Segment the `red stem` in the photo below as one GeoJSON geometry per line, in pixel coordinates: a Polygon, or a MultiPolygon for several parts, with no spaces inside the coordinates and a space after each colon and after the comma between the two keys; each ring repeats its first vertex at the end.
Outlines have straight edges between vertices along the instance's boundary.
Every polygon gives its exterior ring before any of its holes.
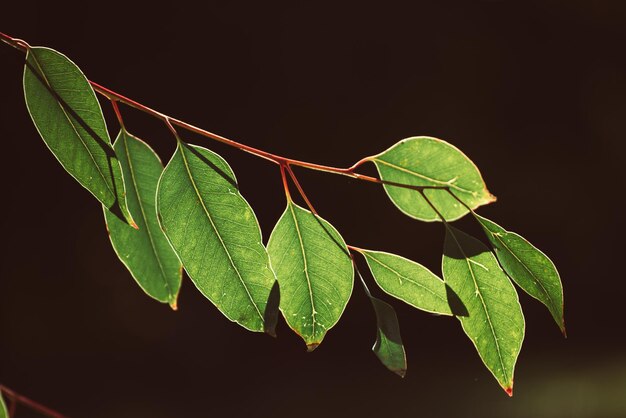
{"type": "Polygon", "coordinates": [[[298,190],[301,196],[304,200],[310,211],[315,215],[317,215],[317,211],[314,208],[304,191],[292,170],[288,163],[286,166],[287,171],[292,179],[298,190]]]}
{"type": "Polygon", "coordinates": [[[292,201],[289,189],[287,178],[285,172],[285,164],[280,164],[280,169],[281,177],[283,185],[286,198],[288,202],[288,204],[292,201]]]}
{"type": "Polygon", "coordinates": [[[3,392],[12,402],[16,402],[28,407],[29,408],[51,418],[67,418],[67,417],[53,410],[30,399],[24,396],[19,394],[3,385],[0,385],[0,392],[3,392]]]}
{"type": "Polygon", "coordinates": [[[125,130],[125,127],[123,119],[116,100],[111,100],[111,104],[116,115],[118,122],[123,130],[125,130]]]}
{"type": "MultiPolygon", "coordinates": [[[[116,102],[120,102],[141,111],[165,122],[172,132],[176,132],[173,128],[177,126],[186,130],[217,141],[281,165],[282,164],[298,166],[314,170],[342,175],[369,182],[388,185],[416,190],[435,189],[447,189],[447,187],[433,186],[416,186],[388,181],[354,172],[358,167],[367,162],[372,161],[373,157],[365,157],[346,169],[324,165],[293,159],[268,152],[233,140],[198,127],[178,119],[169,116],[118,93],[93,81],[89,81],[94,90],[107,98],[114,103],[114,109],[121,123],[121,118],[116,102]]],[[[27,52],[30,47],[28,43],[0,32],[0,41],[5,43],[23,52],[27,52]]]]}

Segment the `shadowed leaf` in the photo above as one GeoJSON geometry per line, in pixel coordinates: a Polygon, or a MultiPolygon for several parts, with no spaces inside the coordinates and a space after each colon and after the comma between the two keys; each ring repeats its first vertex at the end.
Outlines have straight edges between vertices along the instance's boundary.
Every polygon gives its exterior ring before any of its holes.
{"type": "Polygon", "coordinates": [[[228,164],[218,155],[204,148],[179,142],[177,149],[164,171],[159,182],[157,194],[157,207],[161,226],[194,284],[229,319],[252,331],[265,331],[264,315],[275,277],[270,265],[268,255],[262,243],[261,231],[253,210],[239,192],[234,174],[228,164]]]}
{"type": "Polygon", "coordinates": [[[503,269],[524,291],[544,304],[548,309],[561,330],[565,335],[565,327],[563,313],[563,291],[559,274],[551,260],[542,252],[518,234],[507,231],[490,220],[475,214],[476,218],[482,226],[484,231],[495,250],[498,259],[503,269]]]}
{"type": "Polygon", "coordinates": [[[365,250],[359,250],[366,260],[376,282],[382,290],[391,295],[418,309],[428,312],[446,315],[452,315],[446,292],[446,287],[444,282],[422,265],[402,257],[385,252],[365,250]]]}
{"type": "Polygon", "coordinates": [[[481,242],[447,224],[442,269],[445,282],[460,299],[467,310],[467,315],[458,317],[464,331],[474,344],[484,363],[507,393],[511,396],[513,388],[514,367],[523,342],[525,323],[516,291],[509,279],[501,269],[494,255],[481,242]]]}
{"type": "MultiPolygon", "coordinates": [[[[459,149],[444,141],[429,137],[412,137],[401,141],[382,153],[368,159],[375,163],[382,180],[415,186],[447,187],[454,191],[463,202],[473,208],[493,202],[496,198],[489,193],[477,167],[459,149]]],[[[415,190],[389,185],[384,185],[385,190],[392,201],[402,212],[409,216],[422,221],[441,221],[438,216],[420,193],[415,190]]],[[[429,200],[437,207],[447,221],[451,221],[466,215],[469,211],[445,190],[428,189],[424,191],[429,200]]]]}
{"type": "Polygon", "coordinates": [[[370,299],[375,310],[377,321],[377,334],[376,341],[372,349],[375,354],[386,367],[401,377],[405,376],[407,368],[406,356],[400,333],[398,318],[393,307],[387,303],[370,295],[370,299]]]}
{"type": "Polygon", "coordinates": [[[107,227],[113,248],[118,256],[144,291],[158,301],[168,303],[175,309],[182,276],[182,266],[162,231],[158,222],[155,204],[158,180],[163,170],[162,163],[154,151],[144,142],[122,130],[115,141],[114,148],[121,165],[126,185],[128,205],[134,214],[139,230],[132,228],[105,208],[104,211],[107,227]]]}
{"type": "Polygon", "coordinates": [[[407,368],[406,356],[400,333],[398,318],[393,307],[385,302],[370,295],[370,299],[376,313],[377,323],[377,334],[376,341],[372,349],[375,354],[386,367],[401,377],[405,376],[407,368]]]}
{"type": "Polygon", "coordinates": [[[344,240],[329,223],[292,202],[288,202],[287,208],[275,226],[268,243],[268,249],[273,267],[280,285],[280,308],[286,321],[291,328],[304,339],[309,351],[315,349],[322,341],[327,331],[335,325],[343,312],[352,292],[354,275],[353,266],[344,240]]]}
{"type": "Polygon", "coordinates": [[[358,269],[357,273],[363,285],[364,289],[372,304],[376,315],[377,323],[377,335],[375,343],[372,349],[375,354],[379,359],[387,368],[401,377],[405,376],[407,368],[407,363],[405,350],[402,342],[398,319],[393,307],[385,302],[371,295],[371,293],[358,269]]]}
{"type": "Polygon", "coordinates": [[[276,328],[278,321],[279,315],[280,293],[280,289],[278,281],[275,281],[270,292],[264,314],[265,330],[266,333],[276,338],[276,328]]]}
{"type": "Polygon", "coordinates": [[[127,207],[122,172],[118,161],[113,151],[99,103],[91,86],[79,68],[65,56],[54,50],[42,47],[33,47],[28,50],[23,79],[25,99],[31,117],[45,143],[68,173],[95,196],[105,207],[124,219],[131,225],[136,226],[127,207]]]}

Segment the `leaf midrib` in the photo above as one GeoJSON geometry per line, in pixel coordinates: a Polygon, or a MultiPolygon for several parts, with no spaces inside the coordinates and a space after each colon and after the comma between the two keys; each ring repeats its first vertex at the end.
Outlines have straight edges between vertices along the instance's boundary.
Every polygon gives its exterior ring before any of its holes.
{"type": "Polygon", "coordinates": [[[205,213],[225,252],[245,291],[249,299],[262,321],[264,319],[257,305],[251,295],[249,290],[231,256],[229,251],[224,242],[204,202],[193,178],[189,164],[185,155],[185,151],[182,144],[179,142],[179,146],[184,165],[188,176],[191,182],[197,197],[200,202],[205,213]]]}
{"type": "Polygon", "coordinates": [[[492,323],[488,309],[486,305],[480,289],[478,285],[477,280],[468,257],[465,253],[462,247],[454,234],[451,230],[450,233],[464,257],[469,270],[477,293],[479,297],[487,318],[498,355],[499,362],[507,384],[509,381],[508,374],[505,367],[502,356],[500,347],[495,330],[492,323]]]}
{"type": "Polygon", "coordinates": [[[390,167],[404,172],[434,183],[446,186],[457,190],[461,192],[470,194],[475,197],[476,192],[458,186],[453,183],[435,179],[400,166],[388,162],[379,158],[376,158],[372,161],[381,163],[390,167]]]}
{"type": "Polygon", "coordinates": [[[316,339],[315,329],[316,321],[316,313],[311,282],[308,270],[308,265],[302,236],[300,231],[299,224],[297,218],[293,209],[293,204],[290,202],[289,207],[294,221],[294,225],[297,233],[301,251],[304,265],[304,271],[307,282],[308,287],[311,306],[312,314],[311,313],[312,321],[312,336],[315,341],[316,339]]]}
{"type": "Polygon", "coordinates": [[[541,282],[537,277],[526,265],[522,260],[517,257],[517,256],[510,248],[501,238],[501,237],[494,233],[489,231],[499,242],[501,242],[508,251],[524,268],[533,278],[540,287],[544,293],[544,294],[548,299],[551,305],[554,305],[554,301],[551,296],[541,282]]]}
{"type": "Polygon", "coordinates": [[[386,264],[372,256],[371,254],[364,252],[363,254],[370,258],[385,268],[386,268],[398,276],[404,279],[409,282],[414,284],[430,293],[441,301],[446,302],[446,300],[436,293],[427,287],[403,275],[402,274],[386,264]]]}
{"type": "MultiPolygon", "coordinates": [[[[116,195],[109,185],[107,179],[97,163],[94,156],[82,138],[72,120],[64,108],[58,100],[53,96],[54,101],[55,101],[63,113],[81,143],[87,152],[104,182],[106,187],[111,194],[114,200],[117,198],[116,195]]],[[[48,79],[35,54],[31,50],[31,55],[36,64],[40,71],[40,73],[48,86],[51,90],[56,91],[51,85],[48,79]]]]}
{"type": "Polygon", "coordinates": [[[141,199],[139,195],[139,189],[136,180],[134,167],[131,159],[125,132],[122,135],[124,148],[128,163],[134,190],[144,221],[145,228],[150,241],[151,247],[160,269],[170,301],[172,300],[173,294],[164,269],[159,256],[157,252],[153,236],[147,220],[146,213],[141,199]]]}

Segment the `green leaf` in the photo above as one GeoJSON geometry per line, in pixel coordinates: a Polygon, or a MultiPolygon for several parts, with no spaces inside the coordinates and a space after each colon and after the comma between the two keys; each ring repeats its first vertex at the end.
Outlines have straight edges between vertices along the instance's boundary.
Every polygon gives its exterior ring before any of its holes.
{"type": "Polygon", "coordinates": [[[239,192],[234,174],[226,161],[216,154],[204,148],[179,142],[176,151],[164,171],[159,182],[157,194],[157,209],[162,228],[194,284],[226,317],[252,331],[264,331],[265,313],[275,276],[270,266],[268,255],[262,243],[261,231],[253,210],[239,192]]]}
{"type": "Polygon", "coordinates": [[[138,230],[131,227],[105,208],[104,211],[107,227],[113,248],[120,259],[128,269],[135,280],[148,295],[161,302],[168,303],[175,309],[182,278],[182,266],[162,231],[158,222],[155,204],[158,180],[164,168],[158,156],[147,144],[121,129],[113,147],[120,161],[126,183],[128,206],[136,216],[138,230]]]}
{"type": "Polygon", "coordinates": [[[501,269],[495,257],[486,246],[476,239],[447,224],[442,268],[445,281],[460,299],[467,311],[466,316],[458,316],[464,331],[474,344],[484,363],[507,393],[512,397],[514,368],[523,341],[525,325],[521,308],[516,291],[509,279],[501,269]]]}
{"type": "Polygon", "coordinates": [[[401,377],[405,376],[407,368],[407,363],[405,350],[402,342],[398,319],[395,311],[393,307],[385,302],[373,296],[357,268],[357,273],[360,278],[366,293],[372,304],[376,315],[377,323],[377,334],[375,343],[372,349],[375,354],[379,359],[387,368],[401,377]]]}
{"type": "Polygon", "coordinates": [[[0,418],[9,418],[9,414],[5,403],[2,394],[1,390],[0,393],[0,418]]]}
{"type": "Polygon", "coordinates": [[[448,300],[447,290],[444,282],[429,270],[423,266],[415,262],[399,256],[385,252],[365,250],[358,250],[365,258],[376,282],[382,290],[391,295],[418,309],[428,312],[446,315],[453,315],[448,300]]]}
{"type": "MultiPolygon", "coordinates": [[[[412,137],[401,141],[385,151],[368,159],[375,163],[382,180],[414,186],[446,187],[453,191],[467,206],[474,208],[495,201],[495,197],[489,193],[477,167],[459,149],[444,141],[429,137],[412,137]]],[[[384,188],[393,203],[406,215],[422,221],[439,221],[440,218],[420,193],[416,190],[385,184],[384,188]]],[[[438,208],[445,219],[449,221],[455,220],[467,214],[468,210],[444,189],[426,189],[424,192],[433,205],[438,208]]]]}
{"type": "Polygon", "coordinates": [[[398,320],[396,313],[393,307],[387,303],[370,295],[370,300],[375,310],[377,321],[377,334],[376,341],[372,349],[381,362],[390,370],[402,377],[406,376],[407,364],[405,350],[402,342],[398,320]]]}
{"type": "Polygon", "coordinates": [[[561,281],[557,270],[552,261],[542,252],[518,234],[507,231],[490,220],[475,214],[476,219],[480,222],[487,237],[495,249],[496,255],[503,269],[524,291],[544,304],[549,310],[560,329],[565,335],[565,328],[563,310],[563,291],[561,281]]]}
{"type": "Polygon", "coordinates": [[[310,351],[316,348],[322,341],[327,331],[337,323],[344,310],[352,292],[354,275],[354,268],[346,245],[342,237],[327,221],[289,201],[286,209],[274,228],[268,243],[268,250],[280,287],[280,308],[287,323],[296,333],[302,337],[310,351]]]}
{"type": "Polygon", "coordinates": [[[42,47],[33,47],[28,50],[23,79],[26,104],[35,126],[48,147],[69,174],[94,195],[105,207],[124,219],[131,225],[135,225],[127,206],[121,168],[113,150],[99,103],[92,88],[87,79],[78,67],[65,56],[54,50],[42,47]]]}

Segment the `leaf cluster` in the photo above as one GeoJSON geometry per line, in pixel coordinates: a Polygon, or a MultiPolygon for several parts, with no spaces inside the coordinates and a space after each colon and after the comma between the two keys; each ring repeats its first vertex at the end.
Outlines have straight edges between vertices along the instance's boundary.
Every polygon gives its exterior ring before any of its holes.
{"type": "Polygon", "coordinates": [[[316,213],[297,180],[288,159],[261,155],[279,164],[285,189],[286,207],[265,244],[253,209],[241,194],[233,170],[223,158],[207,148],[186,143],[165,116],[164,120],[176,138],[177,148],[165,166],[148,144],[131,134],[125,126],[115,98],[109,97],[121,125],[116,140],[112,142],[94,89],[80,69],[64,55],[49,48],[28,46],[23,82],[27,108],[43,140],[65,170],[100,202],[114,251],[146,295],[175,309],[184,271],[197,288],[225,317],[251,331],[274,334],[279,312],[292,330],[302,337],[309,351],[319,346],[330,329],[337,324],[351,296],[356,273],[372,303],[377,319],[374,352],[386,367],[404,377],[406,370],[406,357],[396,313],[390,304],[372,295],[358,267],[357,254],[363,258],[376,285],[388,295],[422,311],[433,314],[456,317],[484,363],[506,392],[512,394],[514,370],[524,336],[525,324],[515,285],[545,305],[564,334],[562,285],[557,271],[550,259],[524,238],[473,212],[479,207],[495,201],[473,162],[455,146],[434,137],[406,138],[380,154],[362,159],[358,164],[374,163],[380,178],[366,178],[350,169],[334,169],[334,172],[380,183],[395,206],[406,215],[420,221],[443,223],[445,231],[441,277],[414,261],[390,253],[347,245],[341,234],[329,222],[316,213]],[[480,224],[492,249],[450,224],[469,213],[480,224]],[[296,205],[290,194],[290,178],[308,206],[296,205]]]}

